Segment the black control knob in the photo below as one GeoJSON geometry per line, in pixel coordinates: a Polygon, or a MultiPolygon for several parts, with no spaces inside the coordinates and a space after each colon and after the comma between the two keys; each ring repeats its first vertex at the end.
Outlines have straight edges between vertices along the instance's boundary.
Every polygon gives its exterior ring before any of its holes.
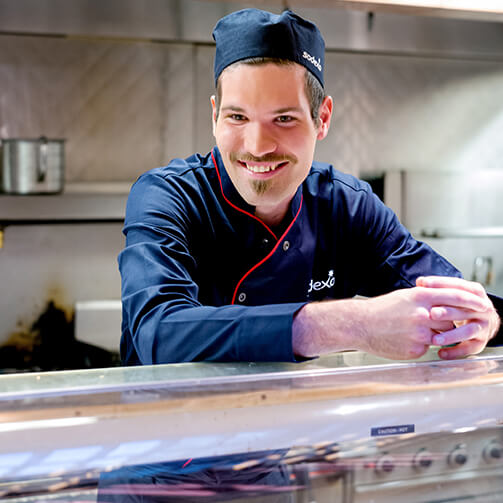
{"type": "Polygon", "coordinates": [[[377,473],[382,474],[391,473],[395,468],[395,464],[394,460],[391,456],[387,455],[383,455],[382,457],[378,459],[376,463],[375,470],[377,473]]]}
{"type": "Polygon", "coordinates": [[[464,446],[457,446],[450,454],[448,458],[448,464],[452,467],[460,467],[466,464],[468,460],[468,455],[464,446]]]}
{"type": "Polygon", "coordinates": [[[499,460],[503,458],[503,446],[500,442],[496,441],[491,441],[485,448],[483,452],[483,456],[486,462],[490,462],[499,460]]]}
{"type": "Polygon", "coordinates": [[[453,459],[455,464],[459,465],[460,466],[464,465],[467,461],[467,455],[464,453],[457,453],[454,457],[453,459]]]}
{"type": "Polygon", "coordinates": [[[503,448],[494,446],[490,449],[489,453],[491,458],[494,459],[500,459],[502,456],[502,449],[503,448]]]}
{"type": "Polygon", "coordinates": [[[430,467],[433,463],[433,459],[431,453],[425,449],[421,449],[413,458],[413,466],[418,469],[426,469],[430,467]]]}

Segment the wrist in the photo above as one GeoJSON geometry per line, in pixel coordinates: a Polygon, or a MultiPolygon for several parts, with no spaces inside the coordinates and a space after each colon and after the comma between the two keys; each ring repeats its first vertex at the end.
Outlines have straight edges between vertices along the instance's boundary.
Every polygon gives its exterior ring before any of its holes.
{"type": "Polygon", "coordinates": [[[323,354],[346,350],[366,350],[368,335],[368,321],[367,306],[362,304],[369,300],[345,299],[312,303],[305,305],[297,314],[292,325],[292,345],[294,354],[305,357],[311,357],[323,354]]]}
{"type": "Polygon", "coordinates": [[[304,306],[295,314],[292,327],[292,348],[294,355],[302,357],[314,357],[319,355],[319,351],[316,351],[317,343],[317,336],[318,330],[315,323],[316,319],[312,312],[313,303],[309,303],[304,306]]]}

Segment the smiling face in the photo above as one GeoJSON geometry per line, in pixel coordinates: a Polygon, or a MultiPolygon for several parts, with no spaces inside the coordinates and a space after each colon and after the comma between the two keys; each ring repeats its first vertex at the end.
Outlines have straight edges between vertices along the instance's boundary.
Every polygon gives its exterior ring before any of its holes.
{"type": "Polygon", "coordinates": [[[220,77],[221,95],[220,108],[217,115],[215,101],[212,97],[214,135],[229,177],[240,194],[247,203],[256,207],[256,214],[269,223],[279,223],[287,211],[290,201],[309,172],[313,159],[316,141],[325,137],[329,126],[332,109],[332,98],[326,97],[321,107],[319,123],[315,127],[305,89],[305,68],[297,64],[283,65],[269,63],[261,65],[238,64],[224,70],[220,77]]]}

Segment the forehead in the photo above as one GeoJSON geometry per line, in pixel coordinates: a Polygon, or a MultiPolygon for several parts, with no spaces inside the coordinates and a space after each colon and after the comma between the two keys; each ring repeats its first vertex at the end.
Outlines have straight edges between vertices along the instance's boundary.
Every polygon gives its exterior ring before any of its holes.
{"type": "Polygon", "coordinates": [[[279,64],[271,63],[251,64],[238,62],[225,69],[220,76],[218,84],[219,97],[222,104],[231,104],[235,101],[249,103],[250,106],[277,106],[281,104],[288,106],[308,105],[306,90],[305,68],[295,63],[289,64],[279,64]]]}

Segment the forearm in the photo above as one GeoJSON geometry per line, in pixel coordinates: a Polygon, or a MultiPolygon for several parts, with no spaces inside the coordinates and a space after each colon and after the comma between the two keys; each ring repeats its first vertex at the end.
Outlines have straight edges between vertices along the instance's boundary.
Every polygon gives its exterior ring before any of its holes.
{"type": "Polygon", "coordinates": [[[327,353],[349,350],[364,349],[363,341],[366,339],[367,319],[364,300],[348,299],[311,303],[306,305],[295,316],[292,329],[292,343],[294,355],[305,357],[312,357],[327,353]]]}
{"type": "Polygon", "coordinates": [[[455,358],[483,351],[489,337],[497,331],[500,321],[491,302],[480,285],[457,278],[433,276],[418,279],[418,287],[399,290],[376,297],[363,300],[350,299],[309,304],[299,311],[294,321],[292,332],[293,350],[296,355],[309,357],[326,353],[354,349],[393,359],[415,359],[425,353],[430,345],[446,345],[457,344],[454,348],[440,349],[441,358],[455,358]],[[467,320],[463,325],[453,329],[453,321],[467,320]]]}
{"type": "MultiPolygon", "coordinates": [[[[360,350],[391,359],[414,359],[425,353],[439,332],[444,333],[452,329],[452,319],[451,308],[441,309],[447,313],[446,318],[432,318],[430,312],[434,306],[457,306],[456,315],[461,308],[465,312],[486,313],[490,303],[485,299],[471,292],[456,288],[425,288],[418,287],[396,291],[376,297],[363,300],[352,299],[322,302],[307,305],[296,316],[293,327],[293,352],[300,356],[311,356],[345,350],[360,350]]],[[[459,282],[465,286],[464,280],[449,280],[455,285],[459,282]]],[[[453,338],[460,331],[452,333],[453,338]]]]}

